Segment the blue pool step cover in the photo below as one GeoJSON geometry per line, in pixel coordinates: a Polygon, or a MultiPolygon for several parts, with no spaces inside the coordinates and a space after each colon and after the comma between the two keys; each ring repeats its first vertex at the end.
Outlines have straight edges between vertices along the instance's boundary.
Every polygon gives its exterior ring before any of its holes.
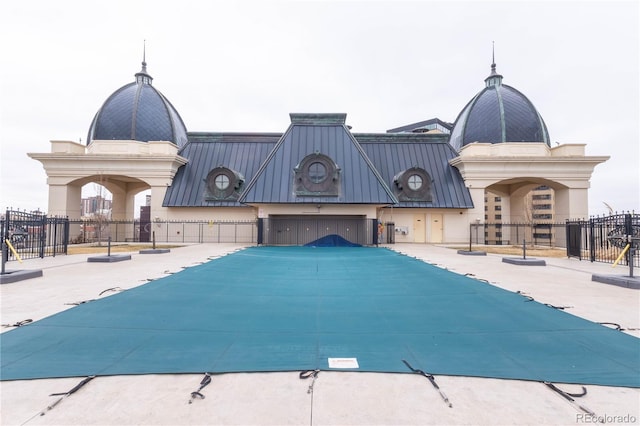
{"type": "Polygon", "coordinates": [[[328,358],[356,358],[359,371],[409,373],[403,358],[415,368],[435,374],[634,387],[640,387],[640,339],[586,320],[491,285],[382,248],[322,247],[252,247],[114,295],[86,303],[0,335],[1,380],[105,375],[173,373],[298,371],[317,369],[329,370],[328,358]]]}

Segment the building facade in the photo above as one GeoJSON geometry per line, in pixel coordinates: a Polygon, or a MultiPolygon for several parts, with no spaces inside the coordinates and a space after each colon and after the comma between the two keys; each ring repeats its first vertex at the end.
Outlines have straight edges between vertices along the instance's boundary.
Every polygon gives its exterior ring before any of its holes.
{"type": "MultiPolygon", "coordinates": [[[[385,133],[352,133],[344,113],[291,113],[289,125],[280,133],[188,132],[179,114],[166,97],[156,89],[143,61],[142,70],[135,74],[135,81],[116,90],[103,104],[90,125],[86,146],[70,141],[51,141],[51,152],[28,154],[42,163],[49,179],[49,213],[78,219],[82,185],[98,181],[112,193],[112,219],[133,219],[135,194],[150,189],[149,215],[152,221],[187,220],[261,220],[270,244],[302,244],[334,233],[349,241],[358,240],[362,224],[372,220],[391,225],[381,231],[399,242],[432,243],[458,243],[468,241],[469,225],[485,218],[485,193],[500,197],[501,221],[526,221],[529,191],[544,186],[554,193],[553,218],[557,220],[587,216],[587,193],[594,166],[609,159],[605,156],[585,156],[583,143],[550,147],[547,127],[530,100],[513,88],[504,84],[493,63],[490,76],[485,79],[485,87],[468,102],[453,124],[434,119],[394,128],[385,133]]],[[[535,205],[547,205],[538,198],[535,205]]]]}

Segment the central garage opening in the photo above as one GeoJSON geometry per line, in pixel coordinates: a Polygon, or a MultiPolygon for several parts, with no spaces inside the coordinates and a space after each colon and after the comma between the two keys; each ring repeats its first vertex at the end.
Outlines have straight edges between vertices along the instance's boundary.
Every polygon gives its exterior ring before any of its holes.
{"type": "Polygon", "coordinates": [[[377,219],[368,219],[363,215],[337,215],[333,216],[327,215],[271,215],[267,218],[258,219],[259,244],[272,245],[293,245],[297,246],[318,244],[327,245],[342,245],[346,242],[353,244],[366,245],[374,245],[377,241],[377,219]]]}

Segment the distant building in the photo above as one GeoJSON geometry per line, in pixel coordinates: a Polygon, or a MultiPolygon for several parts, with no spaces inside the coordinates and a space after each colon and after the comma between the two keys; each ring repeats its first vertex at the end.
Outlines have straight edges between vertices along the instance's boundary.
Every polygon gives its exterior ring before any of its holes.
{"type": "MultiPolygon", "coordinates": [[[[545,185],[541,185],[531,190],[526,196],[524,202],[524,214],[521,221],[516,223],[531,225],[532,232],[527,232],[525,235],[529,241],[542,241],[554,244],[556,241],[554,228],[548,225],[556,222],[554,212],[554,193],[553,189],[545,185]]],[[[485,244],[515,244],[520,242],[506,240],[503,234],[504,228],[502,225],[510,222],[503,220],[502,199],[498,194],[486,190],[485,197],[485,206],[484,223],[490,224],[484,228],[485,244]]]]}
{"type": "Polygon", "coordinates": [[[85,217],[94,216],[99,214],[106,218],[111,218],[112,201],[105,198],[99,195],[86,198],[82,198],[81,203],[81,217],[85,217]]]}
{"type": "Polygon", "coordinates": [[[437,118],[431,119],[403,126],[388,130],[387,129],[387,133],[433,133],[450,134],[454,124],[445,122],[437,118]]]}

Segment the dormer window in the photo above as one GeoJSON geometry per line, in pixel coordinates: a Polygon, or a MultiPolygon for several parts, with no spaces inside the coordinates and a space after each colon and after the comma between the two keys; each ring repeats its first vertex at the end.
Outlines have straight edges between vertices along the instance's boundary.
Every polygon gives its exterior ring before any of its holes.
{"type": "Polygon", "coordinates": [[[219,174],[215,176],[214,181],[216,189],[222,191],[226,190],[229,186],[230,181],[229,178],[226,174],[220,173],[219,174]]]}
{"type": "Polygon", "coordinates": [[[407,179],[407,183],[410,190],[415,191],[419,190],[422,186],[423,184],[423,180],[421,176],[417,174],[413,174],[407,179]]]}
{"type": "Polygon", "coordinates": [[[326,179],[327,175],[327,170],[325,166],[320,162],[313,162],[309,167],[309,178],[312,183],[317,184],[322,182],[326,179]]]}
{"type": "Polygon", "coordinates": [[[211,170],[208,174],[205,180],[206,185],[204,197],[206,201],[233,200],[237,200],[243,189],[244,182],[245,180],[242,174],[233,170],[223,166],[219,166],[211,170]]]}
{"type": "Polygon", "coordinates": [[[399,201],[413,201],[432,202],[433,198],[431,188],[431,177],[424,169],[417,167],[413,167],[399,173],[395,176],[393,181],[394,185],[394,192],[398,198],[399,201]]]}
{"type": "Polygon", "coordinates": [[[323,154],[316,152],[305,157],[294,169],[294,189],[297,196],[338,196],[340,185],[340,169],[331,158],[323,154]]]}

